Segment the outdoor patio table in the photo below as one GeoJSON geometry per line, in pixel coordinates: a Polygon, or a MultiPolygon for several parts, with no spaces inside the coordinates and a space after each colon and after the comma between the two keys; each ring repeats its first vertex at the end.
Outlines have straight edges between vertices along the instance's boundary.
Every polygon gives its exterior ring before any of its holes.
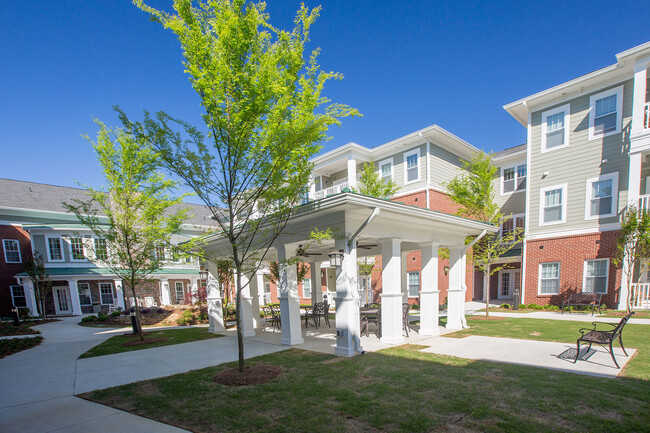
{"type": "Polygon", "coordinates": [[[361,319],[365,318],[368,323],[373,322],[376,324],[376,328],[375,333],[378,337],[381,335],[381,331],[380,327],[381,325],[378,319],[378,315],[380,314],[380,310],[376,308],[369,308],[365,309],[361,308],[360,311],[360,317],[361,319]]]}

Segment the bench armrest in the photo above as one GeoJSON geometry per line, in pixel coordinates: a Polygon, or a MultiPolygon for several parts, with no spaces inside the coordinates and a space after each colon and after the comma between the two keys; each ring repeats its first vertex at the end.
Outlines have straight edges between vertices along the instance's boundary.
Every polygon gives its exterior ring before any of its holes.
{"type": "Polygon", "coordinates": [[[592,322],[593,327],[594,325],[594,329],[596,328],[597,324],[608,325],[613,327],[614,328],[618,326],[618,323],[614,323],[604,322],[594,321],[596,322],[592,322]]]}

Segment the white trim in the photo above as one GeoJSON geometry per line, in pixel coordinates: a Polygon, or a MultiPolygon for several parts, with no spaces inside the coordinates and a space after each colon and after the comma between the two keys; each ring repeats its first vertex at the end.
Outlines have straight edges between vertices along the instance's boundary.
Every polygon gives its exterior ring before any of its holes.
{"type": "Polygon", "coordinates": [[[307,278],[307,277],[302,280],[302,298],[311,298],[312,293],[312,289],[311,278],[307,278]],[[305,281],[309,281],[309,295],[305,294],[305,281]]]}
{"type": "Polygon", "coordinates": [[[113,283],[99,283],[99,290],[100,304],[103,305],[114,305],[115,301],[114,288],[113,283]],[[112,301],[110,304],[106,304],[103,302],[102,291],[102,286],[110,286],[112,301]]]}
{"type": "Polygon", "coordinates": [[[545,153],[567,147],[569,146],[570,116],[570,103],[558,107],[544,112],[542,112],[541,137],[541,153],[545,153]],[[564,144],[550,148],[546,148],[547,142],[547,121],[548,117],[555,115],[564,111],[564,144]]]}
{"type": "Polygon", "coordinates": [[[609,231],[618,230],[621,228],[620,222],[615,222],[617,223],[603,224],[596,227],[583,229],[560,231],[549,232],[537,234],[527,234],[526,240],[532,240],[563,237],[569,237],[590,234],[605,232],[609,231]]]}
{"type": "Polygon", "coordinates": [[[394,175],[394,166],[393,157],[382,160],[377,164],[379,176],[383,181],[382,174],[382,165],[386,165],[386,164],[390,163],[390,180],[393,181],[395,180],[394,175]]]}
{"type": "Polygon", "coordinates": [[[67,241],[69,248],[69,252],[70,262],[87,262],[88,260],[86,256],[86,253],[85,238],[81,236],[69,236],[67,241]],[[72,242],[73,239],[81,239],[82,254],[84,258],[82,259],[75,259],[74,256],[72,242]]]}
{"type": "Polygon", "coordinates": [[[407,297],[410,298],[418,298],[421,288],[421,278],[420,271],[407,271],[406,274],[406,287],[407,297]],[[413,296],[410,294],[409,285],[410,287],[409,279],[409,275],[412,274],[417,274],[418,276],[418,287],[417,294],[413,296]]]}
{"type": "Polygon", "coordinates": [[[603,174],[597,177],[586,179],[585,218],[585,220],[597,220],[603,218],[615,217],[618,213],[618,185],[619,171],[605,174],[603,174]],[[592,198],[591,196],[592,186],[594,182],[603,181],[606,180],[612,180],[612,194],[611,213],[600,215],[590,215],[592,198]]]}
{"type": "MultiPolygon", "coordinates": [[[[521,304],[526,302],[525,296],[526,290],[522,288],[526,288],[527,254],[527,237],[529,233],[530,221],[530,197],[531,191],[530,184],[527,184],[525,195],[525,230],[522,248],[521,279],[521,287],[522,287],[520,299],[521,304]]],[[[532,113],[529,112],[527,118],[527,122],[526,129],[527,127],[526,163],[529,177],[532,171],[531,168],[531,157],[532,147],[530,144],[532,141],[532,113]]]]}
{"type": "Polygon", "coordinates": [[[22,263],[22,257],[20,249],[20,243],[18,240],[14,239],[3,239],[3,249],[4,253],[5,263],[10,264],[8,263],[17,264],[22,263]],[[7,247],[6,242],[15,242],[15,243],[17,247],[18,257],[18,261],[9,261],[7,257],[7,247]]]}
{"type": "Polygon", "coordinates": [[[605,292],[594,292],[592,293],[601,294],[606,295],[608,291],[609,277],[610,263],[609,265],[610,260],[608,258],[604,258],[600,259],[596,258],[597,259],[588,259],[584,260],[583,267],[583,272],[582,287],[581,291],[588,294],[593,292],[584,292],[586,286],[587,270],[587,263],[595,261],[604,261],[607,263],[606,270],[606,276],[605,274],[606,281],[605,288],[605,292]]]}
{"type": "Polygon", "coordinates": [[[500,167],[501,174],[499,180],[500,178],[500,196],[508,196],[515,193],[525,192],[528,188],[528,164],[524,161],[518,161],[518,162],[506,165],[500,167]],[[504,172],[508,169],[513,169],[515,177],[514,178],[514,187],[513,191],[508,192],[504,192],[504,172]],[[522,166],[526,166],[526,185],[524,189],[517,189],[518,180],[519,180],[518,172],[518,168],[522,166]]]}
{"type": "Polygon", "coordinates": [[[540,188],[539,214],[539,218],[538,225],[543,226],[562,224],[566,222],[566,218],[568,199],[567,195],[568,191],[568,184],[563,184],[540,188]],[[544,201],[545,193],[552,190],[556,190],[558,189],[562,189],[561,212],[561,218],[559,221],[545,222],[543,218],[544,214],[544,201]]]}
{"type": "Polygon", "coordinates": [[[406,185],[420,181],[420,158],[421,160],[420,153],[420,145],[411,150],[403,152],[404,177],[403,185],[406,185]],[[408,182],[408,166],[407,161],[408,157],[416,154],[417,158],[417,178],[408,182]]]}
{"type": "Polygon", "coordinates": [[[617,134],[621,132],[623,112],[623,85],[621,85],[616,87],[590,96],[589,101],[589,128],[588,139],[591,140],[602,138],[612,135],[617,134]],[[595,134],[594,128],[595,118],[595,105],[597,100],[602,99],[612,95],[617,95],[616,113],[617,117],[615,130],[602,134],[595,134]]]}
{"type": "Polygon", "coordinates": [[[175,281],[174,284],[174,297],[177,302],[179,298],[178,295],[178,285],[180,284],[182,295],[181,299],[184,303],[185,295],[185,286],[183,282],[181,281],[175,281]]]}
{"type": "Polygon", "coordinates": [[[47,255],[48,262],[64,262],[65,260],[65,256],[63,248],[63,239],[59,236],[45,236],[45,241],[46,245],[47,255]],[[62,259],[53,259],[52,256],[50,247],[50,243],[49,240],[51,239],[57,239],[59,243],[61,258],[62,259]]]}
{"type": "Polygon", "coordinates": [[[561,261],[554,261],[550,262],[544,262],[539,263],[538,274],[538,296],[547,296],[558,295],[560,292],[561,265],[561,261]],[[542,265],[557,264],[558,266],[558,278],[557,276],[558,284],[558,289],[557,293],[541,293],[542,269],[542,265]]]}
{"type": "MultiPolygon", "coordinates": [[[[513,231],[517,230],[517,226],[516,224],[517,220],[524,219],[524,231],[526,222],[525,219],[525,213],[519,213],[517,214],[511,214],[507,216],[509,221],[510,219],[513,223],[513,231]]],[[[503,238],[503,223],[506,221],[502,221],[500,225],[499,236],[503,238]]],[[[518,241],[514,241],[511,243],[515,243],[518,241]]],[[[524,237],[522,233],[522,238],[524,237]]]]}
{"type": "MultiPolygon", "coordinates": [[[[82,306],[92,306],[92,291],[89,283],[81,282],[77,282],[76,287],[77,285],[77,295],[79,299],[79,305],[82,306]],[[85,285],[88,290],[89,300],[90,298],[90,303],[87,304],[81,303],[81,297],[79,294],[79,290],[81,285],[85,285]]],[[[101,292],[100,295],[101,297],[101,292]]]]}

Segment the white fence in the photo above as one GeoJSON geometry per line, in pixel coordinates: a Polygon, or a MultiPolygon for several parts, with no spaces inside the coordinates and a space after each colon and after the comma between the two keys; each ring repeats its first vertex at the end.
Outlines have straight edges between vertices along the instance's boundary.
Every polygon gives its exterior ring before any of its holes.
{"type": "Polygon", "coordinates": [[[638,283],[636,284],[632,284],[632,292],[631,303],[633,309],[650,309],[650,283],[638,283]]]}
{"type": "Polygon", "coordinates": [[[342,192],[343,189],[349,187],[349,183],[348,182],[344,182],[322,190],[316,191],[314,195],[314,199],[319,199],[335,194],[342,192]]]}

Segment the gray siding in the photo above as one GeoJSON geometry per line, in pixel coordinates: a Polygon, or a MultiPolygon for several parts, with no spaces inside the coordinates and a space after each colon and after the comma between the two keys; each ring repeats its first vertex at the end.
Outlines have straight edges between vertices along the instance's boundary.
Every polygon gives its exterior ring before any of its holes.
{"type": "Polygon", "coordinates": [[[45,240],[45,235],[33,235],[32,240],[34,248],[34,254],[35,256],[39,254],[42,256],[46,262],[48,258],[47,254],[47,250],[45,240]]]}
{"type": "MultiPolygon", "coordinates": [[[[501,195],[501,191],[502,173],[503,167],[498,167],[497,174],[493,182],[493,189],[495,193],[495,203],[500,207],[500,212],[506,215],[525,214],[525,200],[526,194],[525,190],[508,194],[501,195]]],[[[512,164],[505,164],[505,167],[510,167],[512,164]]],[[[527,188],[528,186],[528,175],[527,177],[527,188]]]]}
{"type": "Polygon", "coordinates": [[[568,101],[563,101],[555,106],[531,113],[531,165],[528,169],[528,186],[531,190],[530,197],[530,234],[592,228],[598,228],[601,224],[618,223],[620,213],[626,204],[627,200],[629,158],[627,152],[629,145],[629,130],[631,121],[633,97],[633,80],[627,80],[568,101]],[[623,99],[623,110],[622,133],[588,141],[589,119],[589,96],[615,87],[624,84],[623,99]],[[585,221],[586,187],[586,180],[596,176],[618,172],[618,216],[585,221]],[[541,154],[541,130],[542,112],[570,103],[570,113],[569,146],[541,154]],[[566,213],[566,222],[562,224],[539,226],[540,197],[540,188],[567,184],[566,213]],[[607,163],[601,163],[605,158],[607,163]]]}
{"type": "Polygon", "coordinates": [[[462,166],[463,166],[461,158],[445,149],[440,147],[434,143],[430,143],[430,162],[431,186],[438,188],[444,188],[443,184],[451,180],[463,171],[462,166]]]}

